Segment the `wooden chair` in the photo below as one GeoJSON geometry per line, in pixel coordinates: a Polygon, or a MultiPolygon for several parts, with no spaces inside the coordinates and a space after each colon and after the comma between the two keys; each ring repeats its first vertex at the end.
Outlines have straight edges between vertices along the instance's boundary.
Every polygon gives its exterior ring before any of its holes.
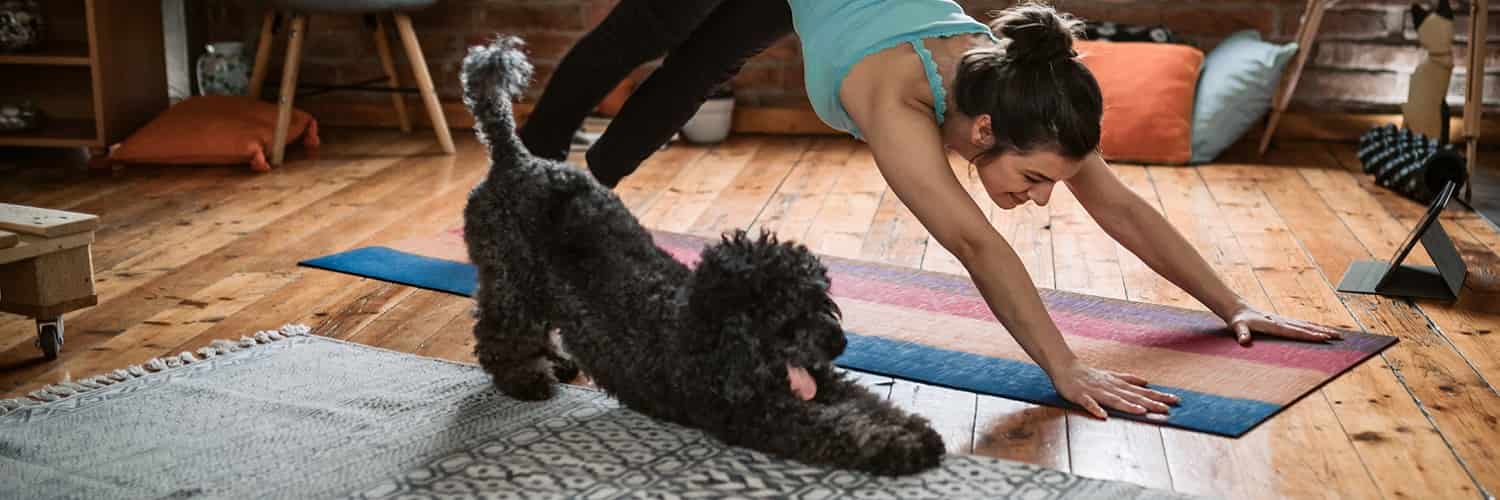
{"type": "Polygon", "coordinates": [[[408,12],[433,6],[438,0],[269,0],[263,21],[249,87],[250,95],[259,97],[265,80],[271,44],[284,15],[290,17],[290,30],[278,100],[279,112],[276,125],[271,165],[282,165],[292,107],[299,88],[313,90],[305,96],[331,91],[354,90],[389,92],[402,132],[410,132],[412,127],[406,112],[403,95],[419,91],[440,145],[445,153],[454,154],[454,148],[450,132],[408,12]],[[298,75],[303,41],[307,34],[309,15],[360,15],[373,24],[375,45],[386,77],[344,85],[299,84],[298,75]],[[416,89],[401,87],[386,34],[386,17],[393,21],[411,67],[416,89]],[[384,85],[375,85],[383,79],[384,85]]]}

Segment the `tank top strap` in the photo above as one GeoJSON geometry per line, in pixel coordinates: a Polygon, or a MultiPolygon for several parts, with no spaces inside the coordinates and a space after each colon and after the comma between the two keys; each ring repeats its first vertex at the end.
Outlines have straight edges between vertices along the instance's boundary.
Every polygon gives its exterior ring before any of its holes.
{"type": "Polygon", "coordinates": [[[924,68],[925,75],[934,98],[934,110],[936,121],[939,126],[943,124],[946,111],[946,94],[941,75],[930,51],[923,43],[924,38],[916,38],[909,41],[913,47],[920,59],[924,68]]]}

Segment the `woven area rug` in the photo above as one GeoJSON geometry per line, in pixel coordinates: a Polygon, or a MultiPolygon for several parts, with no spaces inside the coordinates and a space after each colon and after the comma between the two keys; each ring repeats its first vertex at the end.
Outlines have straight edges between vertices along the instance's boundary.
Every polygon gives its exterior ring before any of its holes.
{"type": "MultiPolygon", "coordinates": [[[[1183,401],[1164,422],[1116,412],[1116,417],[1238,438],[1306,395],[1396,342],[1396,337],[1347,331],[1345,340],[1327,345],[1259,337],[1251,349],[1239,345],[1220,319],[1207,312],[1042,289],[1043,299],[1069,344],[1082,359],[1102,367],[1134,373],[1149,379],[1155,388],[1179,395],[1183,401]]],[[[1046,376],[994,316],[967,277],[827,256],[821,257],[831,274],[833,294],[843,311],[849,346],[836,363],[846,368],[1055,407],[1077,409],[1059,396],[1046,376]]],[[[468,261],[460,227],[432,236],[355,249],[300,262],[308,266],[462,295],[473,294],[476,273],[468,261]]],[[[691,266],[700,249],[712,240],[676,233],[654,232],[657,245],[691,266]]]]}
{"type": "Polygon", "coordinates": [[[34,500],[58,498],[298,498],[422,499],[429,498],[813,498],[1167,499],[1185,496],[1120,482],[1095,480],[1019,463],[970,455],[949,455],[939,469],[901,478],[883,478],[841,470],[808,466],[725,445],[694,430],[654,420],[621,407],[597,391],[566,385],[557,397],[543,402],[522,402],[501,396],[477,366],[425,358],[307,334],[306,327],[290,326],[103,375],[42,390],[25,399],[0,401],[0,497],[34,500]]]}

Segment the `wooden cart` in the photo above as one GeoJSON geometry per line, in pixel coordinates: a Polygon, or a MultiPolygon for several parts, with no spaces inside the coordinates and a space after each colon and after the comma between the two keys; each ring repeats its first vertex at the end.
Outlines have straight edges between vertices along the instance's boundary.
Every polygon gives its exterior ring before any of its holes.
{"type": "Polygon", "coordinates": [[[93,279],[91,247],[99,219],[94,215],[0,203],[0,311],[29,316],[35,320],[38,337],[37,344],[48,360],[56,359],[64,338],[63,314],[98,304],[93,279]]]}

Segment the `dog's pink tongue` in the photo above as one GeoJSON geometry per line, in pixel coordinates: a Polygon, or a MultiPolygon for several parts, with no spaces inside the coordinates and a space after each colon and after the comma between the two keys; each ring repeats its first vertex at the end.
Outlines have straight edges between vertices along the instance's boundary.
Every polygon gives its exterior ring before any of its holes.
{"type": "Polygon", "coordinates": [[[790,381],[790,386],[793,393],[803,400],[809,400],[814,397],[817,389],[816,383],[805,368],[794,366],[788,363],[788,377],[790,381]]]}

